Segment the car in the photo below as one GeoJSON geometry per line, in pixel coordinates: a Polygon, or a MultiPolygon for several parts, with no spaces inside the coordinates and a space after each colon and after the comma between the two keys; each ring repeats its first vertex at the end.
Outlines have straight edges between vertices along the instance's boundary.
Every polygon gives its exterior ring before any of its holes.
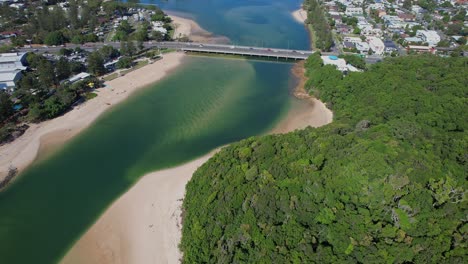
{"type": "Polygon", "coordinates": [[[230,49],[234,49],[236,47],[234,46],[230,46],[230,49]]]}
{"type": "Polygon", "coordinates": [[[200,44],[199,47],[204,47],[203,44],[200,44]]]}
{"type": "Polygon", "coordinates": [[[295,53],[298,51],[294,50],[291,52],[295,53]]]}

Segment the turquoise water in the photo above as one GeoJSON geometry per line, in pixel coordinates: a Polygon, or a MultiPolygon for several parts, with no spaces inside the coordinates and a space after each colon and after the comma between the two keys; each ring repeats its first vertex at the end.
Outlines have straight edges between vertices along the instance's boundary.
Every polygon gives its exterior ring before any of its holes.
{"type": "MultiPolygon", "coordinates": [[[[118,196],[134,184],[139,177],[148,172],[176,165],[200,156],[219,146],[268,131],[288,109],[292,100],[289,95],[290,71],[292,64],[200,57],[188,57],[184,65],[162,81],[140,92],[98,119],[96,123],[46,160],[34,164],[19,176],[18,180],[0,195],[0,263],[53,263],[59,260],[80,236],[118,196]]],[[[281,1],[185,1],[167,2],[167,8],[178,12],[191,13],[207,30],[230,37],[234,41],[246,44],[261,36],[271,40],[273,46],[284,47],[286,38],[295,43],[308,38],[299,36],[304,27],[285,15],[287,6],[295,9],[291,3],[286,4],[281,1]],[[281,23],[281,19],[291,29],[276,36],[276,25],[281,23]],[[206,19],[203,13],[206,8],[215,15],[206,19]],[[242,23],[232,24],[238,17],[242,17],[242,23]],[[271,19],[263,10],[268,10],[275,19],[271,19]],[[242,29],[242,35],[236,35],[242,29]]]]}
{"type": "Polygon", "coordinates": [[[236,45],[262,46],[269,47],[299,49],[307,49],[310,47],[309,38],[304,26],[296,22],[291,15],[292,11],[297,10],[303,1],[301,0],[192,0],[142,0],[141,3],[156,4],[164,9],[189,18],[195,19],[200,25],[200,26],[217,35],[222,35],[227,37],[236,45]]]}

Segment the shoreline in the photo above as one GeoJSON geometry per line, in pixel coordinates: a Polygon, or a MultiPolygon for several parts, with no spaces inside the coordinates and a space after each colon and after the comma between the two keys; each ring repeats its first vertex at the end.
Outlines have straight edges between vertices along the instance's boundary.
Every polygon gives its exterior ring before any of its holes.
{"type": "Polygon", "coordinates": [[[187,38],[191,41],[195,42],[215,44],[226,44],[230,43],[229,38],[222,36],[217,36],[208,31],[204,29],[195,21],[191,19],[181,17],[175,13],[167,11],[165,11],[172,20],[172,23],[175,28],[174,32],[173,39],[176,40],[180,38],[187,38]]]}
{"type": "Polygon", "coordinates": [[[106,87],[95,90],[98,96],[75,107],[63,115],[53,119],[36,124],[31,124],[27,131],[13,142],[0,146],[0,182],[6,178],[10,166],[16,167],[18,171],[17,176],[13,177],[12,182],[16,179],[18,175],[36,160],[42,159],[58,148],[64,143],[72,138],[88,127],[99,117],[117,104],[123,101],[135,92],[161,79],[182,63],[184,53],[168,53],[160,60],[129,73],[124,76],[105,82],[106,87]]]}
{"type": "Polygon", "coordinates": [[[304,24],[307,18],[307,12],[301,7],[301,8],[292,12],[292,15],[295,20],[299,23],[300,23],[304,24]]]}
{"type": "MultiPolygon", "coordinates": [[[[69,250],[60,262],[64,264],[78,264],[85,263],[89,264],[118,263],[179,263],[182,255],[178,248],[181,238],[181,227],[182,203],[185,193],[185,186],[192,176],[194,172],[222,148],[222,146],[205,155],[189,162],[175,167],[149,173],[141,177],[136,184],[124,193],[106,209],[93,225],[89,228],[69,250]]],[[[306,92],[304,87],[306,80],[303,61],[293,66],[292,73],[298,81],[293,93],[297,100],[306,101],[305,108],[295,109],[290,109],[287,115],[273,128],[267,134],[285,133],[311,126],[316,127],[331,123],[334,114],[323,103],[306,92]]]]}

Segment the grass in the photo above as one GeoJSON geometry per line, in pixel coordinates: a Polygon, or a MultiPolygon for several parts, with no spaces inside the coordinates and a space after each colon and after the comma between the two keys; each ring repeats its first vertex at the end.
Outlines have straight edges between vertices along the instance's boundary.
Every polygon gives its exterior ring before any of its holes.
{"type": "Polygon", "coordinates": [[[103,78],[105,82],[106,81],[110,81],[117,78],[118,77],[118,73],[113,73],[109,75],[108,75],[103,78]]]}
{"type": "Polygon", "coordinates": [[[85,96],[86,101],[90,100],[98,96],[97,95],[97,94],[93,92],[88,92],[90,93],[86,93],[85,96]]]}
{"type": "Polygon", "coordinates": [[[168,53],[176,51],[176,49],[162,49],[160,50],[161,54],[163,54],[168,53]]]}
{"type": "Polygon", "coordinates": [[[143,60],[145,61],[138,61],[136,65],[133,67],[129,69],[122,71],[121,72],[122,75],[124,75],[128,73],[143,67],[149,64],[148,60],[143,60]]]}
{"type": "Polygon", "coordinates": [[[312,24],[308,24],[308,28],[307,26],[309,33],[310,37],[311,49],[314,50],[318,50],[315,45],[315,41],[316,37],[314,28],[313,28],[312,24]]]}

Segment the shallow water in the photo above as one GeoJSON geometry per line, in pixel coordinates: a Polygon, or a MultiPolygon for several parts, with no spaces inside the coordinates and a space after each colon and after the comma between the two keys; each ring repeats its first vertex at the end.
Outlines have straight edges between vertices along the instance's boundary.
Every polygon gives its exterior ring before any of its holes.
{"type": "MultiPolygon", "coordinates": [[[[186,63],[165,79],[133,96],[97,120],[95,124],[47,159],[36,163],[23,173],[13,185],[0,194],[0,263],[52,263],[58,261],[80,236],[116,198],[135,183],[137,179],[147,172],[176,165],[195,158],[217,147],[270,130],[291,106],[292,99],[289,92],[291,82],[290,75],[292,64],[202,57],[188,57],[186,63]]],[[[192,14],[203,27],[217,34],[228,36],[234,43],[247,44],[261,40],[276,47],[287,47],[287,42],[294,43],[295,48],[308,47],[307,36],[302,25],[293,21],[288,12],[298,6],[299,1],[284,2],[279,0],[265,1],[261,0],[219,1],[184,0],[167,2],[165,7],[171,10],[192,14]],[[282,30],[281,25],[287,26],[287,30],[282,30]],[[206,13],[213,13],[209,18],[206,13]]]]}

